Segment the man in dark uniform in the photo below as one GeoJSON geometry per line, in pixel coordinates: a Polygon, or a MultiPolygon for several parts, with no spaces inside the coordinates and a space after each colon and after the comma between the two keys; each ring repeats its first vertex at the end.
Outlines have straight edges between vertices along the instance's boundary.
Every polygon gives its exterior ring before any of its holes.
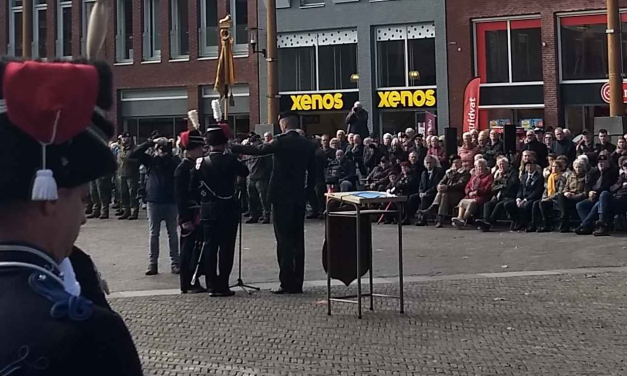
{"type": "Polygon", "coordinates": [[[120,192],[120,196],[122,205],[116,215],[119,213],[119,220],[137,220],[139,213],[138,189],[139,183],[139,161],[130,158],[131,153],[136,149],[131,136],[129,132],[122,134],[121,143],[117,156],[118,164],[118,173],[120,192]]]}
{"type": "Polygon", "coordinates": [[[0,153],[0,278],[0,375],[142,375],[141,365],[130,334],[121,317],[108,308],[91,261],[73,246],[85,217],[82,203],[89,193],[89,182],[113,174],[116,168],[115,158],[106,142],[114,133],[113,125],[100,114],[112,108],[112,82],[110,69],[105,63],[80,61],[59,63],[51,62],[10,62],[0,59],[0,138],[4,143],[0,153]]]}
{"type": "Polygon", "coordinates": [[[236,145],[232,147],[232,151],[238,154],[261,155],[274,155],[274,168],[269,187],[269,199],[272,204],[273,220],[277,245],[277,253],[280,270],[279,277],[281,284],[279,288],[272,290],[276,294],[295,293],[302,293],[302,288],[304,277],[304,255],[305,251],[304,232],[304,223],[307,194],[306,185],[312,188],[315,184],[316,174],[314,157],[315,151],[315,144],[298,133],[300,121],[298,113],[293,112],[285,112],[279,118],[279,123],[283,133],[270,142],[256,147],[236,145]]]}
{"type": "Polygon", "coordinates": [[[184,151],[184,158],[174,172],[175,192],[178,210],[178,222],[181,229],[180,236],[180,284],[182,293],[198,293],[207,291],[200,284],[198,278],[192,280],[199,261],[200,249],[204,240],[199,218],[199,210],[200,206],[197,200],[198,195],[196,191],[198,187],[191,187],[191,175],[196,164],[196,160],[203,157],[203,149],[205,142],[203,137],[197,129],[182,133],[180,144],[184,151]]]}
{"type": "Polygon", "coordinates": [[[218,297],[227,297],[235,294],[229,287],[229,278],[233,265],[238,223],[240,219],[240,204],[235,191],[236,178],[246,178],[249,172],[244,163],[238,160],[237,156],[226,152],[226,146],[228,142],[228,125],[222,124],[218,127],[211,128],[207,131],[206,138],[210,151],[208,156],[197,160],[191,183],[192,189],[199,186],[201,208],[200,216],[204,234],[204,242],[202,251],[205,269],[207,287],[211,292],[211,296],[218,297]]]}

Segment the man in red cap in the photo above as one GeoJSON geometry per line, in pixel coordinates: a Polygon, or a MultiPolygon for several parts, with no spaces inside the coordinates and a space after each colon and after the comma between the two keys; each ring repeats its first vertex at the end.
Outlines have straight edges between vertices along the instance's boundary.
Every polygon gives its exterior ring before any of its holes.
{"type": "Polygon", "coordinates": [[[113,173],[116,168],[115,157],[106,144],[114,131],[113,126],[103,115],[112,105],[112,83],[110,67],[103,63],[81,61],[57,63],[33,62],[11,62],[0,59],[0,138],[5,144],[0,150],[0,274],[0,338],[0,374],[59,375],[142,375],[141,365],[131,337],[121,317],[110,309],[104,300],[96,272],[89,258],[73,247],[85,218],[83,203],[89,192],[89,182],[113,173]]]}

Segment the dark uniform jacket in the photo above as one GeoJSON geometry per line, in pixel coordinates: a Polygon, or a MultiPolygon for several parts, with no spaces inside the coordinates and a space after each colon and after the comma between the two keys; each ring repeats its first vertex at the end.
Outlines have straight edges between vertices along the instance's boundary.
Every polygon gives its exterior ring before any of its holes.
{"type": "Polygon", "coordinates": [[[0,375],[66,376],[101,375],[142,375],[141,364],[130,334],[121,317],[107,307],[86,299],[85,293],[92,294],[95,276],[87,277],[92,271],[82,268],[91,264],[82,256],[78,262],[71,259],[76,275],[84,290],[81,297],[73,297],[64,290],[58,265],[43,251],[32,246],[11,244],[1,244],[0,249],[0,332],[0,375]]]}
{"type": "Polygon", "coordinates": [[[119,149],[117,157],[118,165],[118,175],[122,177],[134,179],[139,179],[139,161],[129,157],[135,148],[131,145],[132,146],[123,146],[119,149]]]}
{"type": "Polygon", "coordinates": [[[176,200],[178,210],[179,224],[194,222],[199,205],[199,204],[195,199],[195,195],[190,192],[191,184],[191,176],[196,162],[188,158],[184,158],[175,171],[174,176],[176,200]]]}
{"type": "Polygon", "coordinates": [[[517,196],[518,199],[530,201],[535,201],[541,199],[544,189],[544,179],[541,173],[536,171],[530,177],[528,173],[523,174],[520,180],[520,184],[517,196]]]}
{"type": "Polygon", "coordinates": [[[442,168],[438,167],[434,167],[430,179],[429,176],[429,171],[427,170],[423,171],[420,182],[419,193],[424,193],[428,195],[435,195],[437,192],[437,186],[440,182],[444,176],[444,172],[442,168]]]}
{"type": "Polygon", "coordinates": [[[269,201],[274,204],[281,203],[287,203],[306,204],[306,186],[311,188],[315,186],[316,173],[314,156],[316,147],[314,143],[303,137],[293,129],[286,133],[276,137],[270,142],[256,147],[239,145],[234,145],[231,150],[237,154],[260,155],[274,155],[274,166],[269,185],[269,201]]]}

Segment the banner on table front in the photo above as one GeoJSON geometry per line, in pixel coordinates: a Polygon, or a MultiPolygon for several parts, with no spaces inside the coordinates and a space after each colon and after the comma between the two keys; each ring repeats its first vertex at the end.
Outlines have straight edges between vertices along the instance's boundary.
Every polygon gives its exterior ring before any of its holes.
{"type": "Polygon", "coordinates": [[[475,78],[469,82],[466,88],[464,98],[463,132],[465,132],[479,128],[479,113],[480,91],[480,78],[475,78]]]}

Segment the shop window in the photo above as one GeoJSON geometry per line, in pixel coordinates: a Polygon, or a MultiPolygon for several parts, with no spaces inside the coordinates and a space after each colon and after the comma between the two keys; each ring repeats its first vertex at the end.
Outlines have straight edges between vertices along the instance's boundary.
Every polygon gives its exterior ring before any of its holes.
{"type": "Polygon", "coordinates": [[[300,0],[300,5],[301,7],[316,6],[324,6],[325,2],[325,0],[300,0]]]}
{"type": "MultiPolygon", "coordinates": [[[[380,117],[382,130],[382,134],[388,133],[395,134],[399,132],[403,132],[408,128],[420,129],[420,128],[425,126],[427,111],[421,110],[385,110],[380,113],[380,117]]],[[[436,114],[436,111],[430,111],[435,114],[436,114]]]]}
{"type": "Polygon", "coordinates": [[[144,15],[143,46],[143,52],[144,60],[160,60],[161,56],[161,0],[145,0],[143,9],[144,15]]]}
{"type": "Polygon", "coordinates": [[[435,56],[435,28],[432,24],[419,24],[400,26],[392,26],[380,27],[376,29],[377,69],[377,87],[382,88],[395,88],[432,86],[436,85],[435,56]]]}
{"type": "Polygon", "coordinates": [[[282,64],[279,77],[280,87],[280,91],[312,91],[317,90],[316,79],[315,47],[288,48],[279,48],[279,60],[282,64]]]}
{"type": "Polygon", "coordinates": [[[514,125],[525,130],[530,130],[536,128],[544,128],[544,124],[543,120],[544,116],[544,109],[521,109],[499,108],[482,110],[481,117],[487,120],[489,128],[494,129],[500,129],[507,125],[514,125]]]}
{"type": "Polygon", "coordinates": [[[524,19],[522,20],[509,20],[489,22],[476,22],[476,44],[475,49],[477,65],[477,73],[482,79],[482,83],[542,82],[542,56],[541,23],[540,19],[524,19]]]}
{"type": "MultiPolygon", "coordinates": [[[[579,16],[560,17],[561,66],[561,74],[562,80],[606,80],[608,73],[608,50],[606,28],[607,19],[605,15],[583,15],[579,16]]],[[[627,14],[621,14],[622,39],[623,69],[627,68],[627,14]]]]}
{"type": "MultiPolygon", "coordinates": [[[[116,31],[116,62],[129,62],[133,60],[133,5],[132,0],[117,0],[116,19],[117,24],[116,31]]],[[[84,35],[86,38],[86,26],[84,29],[84,35]]]]}
{"type": "Polygon", "coordinates": [[[171,58],[175,59],[178,58],[186,58],[189,54],[189,34],[188,11],[188,0],[171,0],[171,34],[170,32],[171,40],[171,58]]]}
{"type": "Polygon", "coordinates": [[[22,13],[22,0],[10,0],[9,19],[9,39],[8,54],[12,56],[20,57],[23,55],[22,20],[23,20],[22,13]]]}
{"type": "Polygon", "coordinates": [[[58,6],[57,39],[57,56],[61,58],[67,58],[72,56],[72,1],[59,1],[58,6]]]}
{"type": "Polygon", "coordinates": [[[338,45],[320,46],[318,50],[319,58],[319,62],[320,90],[357,89],[357,81],[351,78],[357,71],[357,44],[347,44],[345,45],[338,45]]]}
{"type": "Polygon", "coordinates": [[[45,0],[36,0],[34,5],[33,26],[33,50],[32,52],[33,58],[38,58],[43,59],[47,58],[47,46],[46,42],[47,36],[47,5],[45,0]]]}

